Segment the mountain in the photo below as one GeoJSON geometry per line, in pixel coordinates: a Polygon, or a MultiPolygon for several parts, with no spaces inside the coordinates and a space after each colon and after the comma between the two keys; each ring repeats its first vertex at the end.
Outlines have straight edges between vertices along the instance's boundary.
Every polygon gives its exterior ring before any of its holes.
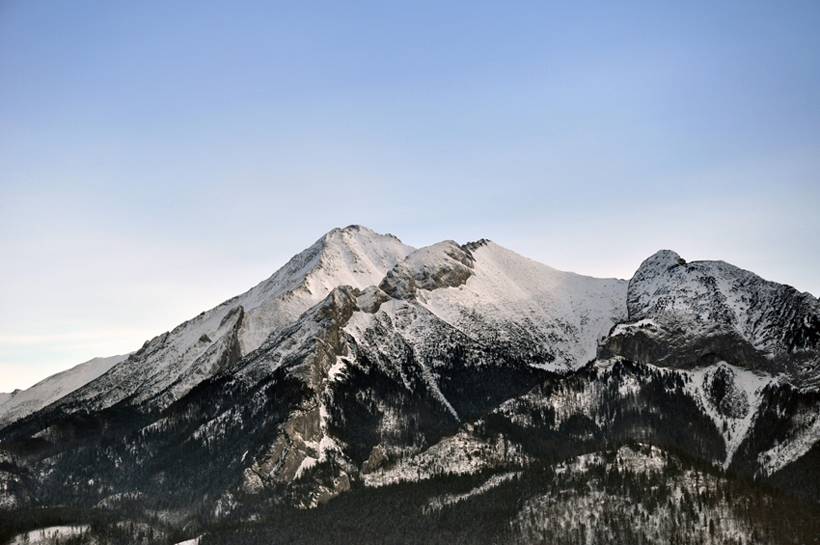
{"type": "Polygon", "coordinates": [[[754,274],[720,261],[687,263],[675,253],[667,250],[659,252],[643,263],[630,281],[627,304],[629,318],[612,333],[606,343],[609,351],[641,362],[678,368],[701,367],[717,361],[726,361],[741,367],[773,375],[782,374],[796,386],[816,389],[820,384],[820,306],[812,295],[798,292],[791,287],[766,281],[754,274]]]}
{"type": "Polygon", "coordinates": [[[630,281],[592,278],[552,269],[485,240],[461,245],[449,240],[418,250],[357,225],[331,231],[261,284],[155,338],[97,378],[29,414],[8,418],[0,429],[0,517],[10,536],[44,526],[45,520],[92,525],[95,540],[146,541],[149,527],[157,543],[203,535],[201,542],[403,542],[412,534],[420,541],[511,542],[596,542],[797,542],[816,534],[820,476],[819,302],[815,298],[722,262],[686,262],[672,251],[661,251],[644,262],[630,281]],[[782,522],[759,512],[774,505],[795,515],[782,522]]]}
{"type": "Polygon", "coordinates": [[[60,400],[57,407],[66,412],[100,410],[120,404],[133,405],[161,409],[183,396],[200,382],[259,347],[271,333],[295,320],[309,308],[326,297],[335,286],[343,284],[361,288],[379,281],[388,271],[413,250],[394,237],[379,235],[363,227],[356,226],[346,229],[334,229],[303,252],[295,256],[281,269],[269,278],[243,294],[233,298],[148,341],[125,361],[100,378],[60,400]]]}
{"type": "Polygon", "coordinates": [[[126,359],[129,355],[119,355],[105,358],[95,358],[74,367],[66,371],[50,376],[24,391],[16,390],[9,394],[0,394],[0,426],[23,417],[44,407],[54,402],[104,374],[114,366],[126,359]]]}

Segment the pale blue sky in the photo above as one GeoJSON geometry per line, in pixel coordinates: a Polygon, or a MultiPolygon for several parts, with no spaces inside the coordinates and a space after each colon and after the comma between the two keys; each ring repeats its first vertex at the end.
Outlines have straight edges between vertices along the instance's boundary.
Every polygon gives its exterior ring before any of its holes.
{"type": "Polygon", "coordinates": [[[630,277],[642,260],[660,248],[671,248],[687,259],[721,259],[819,296],[820,287],[820,2],[801,2],[242,2],[0,2],[0,392],[26,386],[83,360],[135,350],[143,341],[254,285],[333,227],[360,223],[419,247],[449,238],[461,243],[484,237],[556,268],[598,276],[630,277]]]}

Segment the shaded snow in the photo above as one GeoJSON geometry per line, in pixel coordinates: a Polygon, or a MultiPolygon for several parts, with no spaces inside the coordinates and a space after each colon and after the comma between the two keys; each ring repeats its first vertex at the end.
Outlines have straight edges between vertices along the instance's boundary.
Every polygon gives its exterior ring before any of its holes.
{"type": "Polygon", "coordinates": [[[685,386],[690,395],[697,400],[705,412],[712,418],[723,437],[726,445],[726,458],[722,467],[728,468],[737,450],[748,432],[760,405],[764,388],[778,379],[763,373],[758,373],[722,362],[715,365],[686,371],[677,371],[691,378],[685,386]],[[731,410],[721,412],[710,399],[707,389],[710,380],[718,371],[722,371],[725,377],[730,377],[730,386],[726,396],[735,396],[729,402],[735,405],[731,410]]]}
{"type": "Polygon", "coordinates": [[[465,493],[459,494],[449,494],[432,498],[428,503],[427,510],[440,510],[443,506],[454,504],[472,497],[480,495],[508,481],[521,475],[521,472],[508,472],[495,475],[479,486],[465,493]]]}
{"type": "Polygon", "coordinates": [[[476,340],[495,342],[515,341],[518,337],[539,344],[556,357],[548,367],[552,370],[576,369],[595,358],[598,343],[616,323],[626,318],[626,281],[614,279],[599,279],[557,270],[523,257],[488,240],[470,251],[475,260],[472,274],[462,286],[431,291],[423,304],[437,316],[476,340]]]}
{"type": "Polygon", "coordinates": [[[68,539],[75,536],[79,536],[87,532],[91,528],[87,525],[81,525],[77,526],[56,526],[35,530],[22,534],[17,535],[8,545],[55,545],[68,539]]]}
{"type": "Polygon", "coordinates": [[[51,376],[38,383],[26,390],[3,395],[0,400],[0,425],[16,420],[34,412],[48,405],[101,376],[108,371],[115,365],[126,359],[129,355],[118,355],[105,358],[95,358],[65,371],[51,376]]]}
{"type": "Polygon", "coordinates": [[[702,339],[718,333],[736,335],[769,358],[791,351],[794,347],[785,340],[792,335],[811,337],[811,322],[820,320],[820,302],[809,294],[800,294],[792,287],[765,280],[753,273],[722,261],[698,261],[687,263],[672,251],[662,250],[644,261],[630,281],[627,302],[630,326],[639,325],[641,320],[651,319],[655,326],[660,326],[672,331],[682,331],[689,338],[702,339]]]}
{"type": "Polygon", "coordinates": [[[810,409],[801,411],[793,418],[791,423],[794,427],[786,441],[777,444],[770,449],[759,454],[757,459],[763,473],[770,475],[806,454],[818,441],[820,437],[820,407],[815,406],[810,409]]]}

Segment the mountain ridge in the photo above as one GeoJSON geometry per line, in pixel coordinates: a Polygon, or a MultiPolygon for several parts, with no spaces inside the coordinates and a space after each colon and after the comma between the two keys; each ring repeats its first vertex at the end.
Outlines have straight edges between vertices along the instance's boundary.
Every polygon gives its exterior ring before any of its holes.
{"type": "Polygon", "coordinates": [[[158,402],[163,406],[177,399],[197,383],[227,363],[256,349],[273,330],[294,320],[303,312],[323,298],[331,290],[329,278],[334,275],[351,284],[367,284],[383,274],[379,267],[385,269],[411,250],[392,235],[379,235],[362,226],[350,226],[344,229],[334,229],[287,262],[281,269],[243,294],[233,297],[211,309],[148,341],[102,383],[93,387],[87,383],[70,392],[71,396],[62,398],[65,404],[92,403],[100,409],[133,397],[137,403],[168,389],[172,389],[158,402]],[[373,252],[364,250],[375,246],[383,248],[382,261],[370,259],[373,252]],[[227,324],[226,320],[236,319],[239,307],[243,313],[238,323],[227,324]]]}
{"type": "MultiPolygon", "coordinates": [[[[182,521],[250,521],[286,507],[315,508],[340,496],[416,483],[438,483],[448,475],[489,479],[458,501],[431,495],[428,514],[511,485],[535,466],[591,457],[631,441],[687,456],[709,466],[770,483],[796,496],[820,500],[820,492],[805,484],[820,474],[812,462],[820,451],[820,390],[815,322],[820,306],[815,298],[722,262],[689,262],[665,249],[644,260],[631,280],[599,279],[555,270],[486,240],[460,245],[450,240],[417,249],[359,226],[332,230],[259,285],[153,339],[102,376],[40,410],[0,426],[0,506],[99,505],[121,508],[134,502],[142,512],[169,512],[182,521]]],[[[541,505],[528,495],[525,505],[541,505]]]]}
{"type": "Polygon", "coordinates": [[[663,250],[644,261],[629,283],[627,302],[629,317],[612,332],[603,353],[613,353],[655,365],[678,367],[696,367],[718,361],[726,361],[745,368],[760,370],[776,375],[782,373],[798,386],[817,388],[820,383],[820,303],[808,293],[800,293],[792,287],[767,281],[752,273],[721,261],[698,261],[687,263],[674,252],[663,250]]]}

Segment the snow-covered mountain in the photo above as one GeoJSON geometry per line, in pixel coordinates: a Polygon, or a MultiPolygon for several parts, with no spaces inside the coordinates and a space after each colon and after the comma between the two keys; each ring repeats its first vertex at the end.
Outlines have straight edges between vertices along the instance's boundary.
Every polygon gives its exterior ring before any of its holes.
{"type": "Polygon", "coordinates": [[[243,294],[233,298],[148,341],[125,361],[101,378],[61,400],[61,407],[66,411],[100,410],[121,403],[140,405],[146,403],[161,409],[184,395],[196,385],[257,348],[277,329],[294,321],[309,308],[326,297],[335,286],[342,285],[364,288],[381,280],[387,271],[414,250],[393,236],[377,234],[361,226],[352,226],[346,229],[334,229],[291,260],[269,278],[243,294]]]}
{"type": "MultiPolygon", "coordinates": [[[[549,355],[549,360],[543,363],[543,368],[555,371],[565,371],[575,369],[595,358],[598,343],[612,327],[626,317],[625,299],[627,283],[621,280],[593,278],[560,271],[520,256],[490,241],[480,241],[466,246],[462,252],[470,260],[469,275],[457,289],[427,289],[422,292],[421,304],[438,318],[452,325],[471,338],[484,343],[517,343],[529,350],[540,350],[549,355]]],[[[412,254],[401,266],[419,269],[429,262],[437,245],[412,254]]],[[[396,272],[392,270],[384,281],[389,284],[396,272]]],[[[454,243],[448,243],[453,253],[459,252],[454,243]]]]}
{"type": "Polygon", "coordinates": [[[275,336],[253,356],[239,363],[233,375],[256,381],[278,370],[303,380],[310,394],[270,447],[245,474],[244,491],[261,492],[268,485],[297,480],[307,470],[323,463],[341,468],[329,484],[305,500],[310,505],[349,486],[351,475],[377,451],[391,457],[420,451],[441,437],[444,431],[531,387],[544,370],[573,370],[594,357],[598,341],[624,314],[625,282],[584,277],[543,266],[486,241],[462,247],[449,241],[418,250],[390,270],[379,284],[360,291],[342,287],[300,319],[283,336],[275,336]],[[372,381],[382,381],[383,389],[373,389],[372,381]],[[363,440],[358,439],[364,426],[370,431],[363,440]],[[347,429],[352,418],[357,421],[356,429],[347,429]]]}
{"type": "MultiPolygon", "coordinates": [[[[605,484],[616,481],[625,495],[632,483],[680,471],[713,484],[705,493],[688,481],[667,488],[678,500],[641,506],[656,525],[689,518],[686,494],[706,494],[725,516],[732,503],[722,500],[734,484],[725,469],[762,479],[794,497],[820,499],[820,396],[818,371],[818,300],[722,262],[684,262],[675,252],[661,251],[645,261],[631,280],[598,279],[552,269],[485,240],[461,245],[450,240],[415,250],[393,237],[355,226],[331,231],[258,286],[156,338],[94,380],[55,400],[40,394],[38,410],[8,418],[0,429],[0,504],[11,507],[68,505],[153,513],[202,530],[207,522],[264,520],[285,507],[311,508],[343,495],[364,506],[374,498],[403,498],[408,485],[424,491],[417,516],[434,517],[515,490],[517,511],[508,513],[502,527],[530,540],[538,528],[554,528],[549,515],[558,509],[544,475],[587,475],[601,487],[572,492],[574,502],[593,510],[597,497],[619,507],[605,516],[622,516],[628,502],[605,484]]],[[[743,514],[743,524],[717,524],[717,530],[748,542],[760,528],[743,514]]],[[[664,537],[717,535],[657,526],[642,533],[649,542],[663,542],[664,537]]],[[[596,536],[617,535],[596,522],[596,536]]],[[[581,539],[564,526],[570,543],[581,539]]]]}
{"type": "Polygon", "coordinates": [[[110,357],[95,358],[64,371],[51,376],[39,382],[26,390],[16,390],[9,394],[0,394],[0,426],[39,410],[103,375],[115,365],[126,359],[129,355],[118,355],[110,357]]]}
{"type": "Polygon", "coordinates": [[[606,344],[607,351],[646,363],[679,368],[698,367],[721,361],[773,375],[782,373],[797,387],[817,388],[820,384],[820,302],[810,294],[797,292],[794,288],[764,280],[750,272],[720,261],[704,261],[687,263],[673,251],[663,250],[644,261],[629,283],[627,303],[629,318],[612,332],[606,344]]]}

